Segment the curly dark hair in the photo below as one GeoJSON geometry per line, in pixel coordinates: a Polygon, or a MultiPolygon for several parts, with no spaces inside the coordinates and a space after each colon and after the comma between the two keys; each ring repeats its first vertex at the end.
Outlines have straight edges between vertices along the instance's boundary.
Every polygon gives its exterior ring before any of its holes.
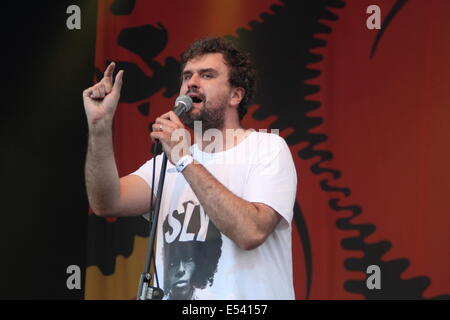
{"type": "MultiPolygon", "coordinates": [[[[181,261],[185,261],[190,258],[194,261],[196,265],[195,270],[192,276],[191,283],[195,288],[202,289],[212,285],[214,281],[214,276],[217,271],[218,263],[221,253],[222,239],[219,237],[208,242],[189,241],[185,242],[179,242],[168,244],[164,244],[164,259],[165,270],[169,270],[169,266],[171,263],[179,265],[181,261]]],[[[170,292],[170,285],[168,277],[165,275],[165,291],[170,292]]]]}
{"type": "Polygon", "coordinates": [[[244,96],[238,107],[239,121],[243,118],[247,112],[247,107],[252,103],[256,88],[256,72],[248,54],[240,51],[236,48],[232,42],[224,38],[216,37],[208,37],[195,41],[182,55],[181,67],[182,71],[189,60],[210,53],[221,53],[230,70],[229,75],[229,82],[232,87],[242,87],[245,91],[244,96]]]}

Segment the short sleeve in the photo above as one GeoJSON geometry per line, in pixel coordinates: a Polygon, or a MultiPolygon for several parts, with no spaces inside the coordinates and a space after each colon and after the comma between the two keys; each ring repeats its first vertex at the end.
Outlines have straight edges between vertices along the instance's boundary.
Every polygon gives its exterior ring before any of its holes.
{"type": "MultiPolygon", "coordinates": [[[[134,172],[129,174],[130,175],[136,175],[142,178],[148,185],[151,189],[152,184],[153,166],[153,162],[154,162],[153,158],[143,164],[139,169],[134,172]]],[[[161,154],[157,156],[156,155],[156,159],[155,182],[155,189],[157,189],[158,183],[159,182],[160,170],[162,163],[162,154],[161,154]]],[[[149,218],[149,214],[147,213],[142,216],[148,220],[149,218]]],[[[156,196],[157,190],[152,190],[153,193],[156,198],[156,196]]]]}
{"type": "MultiPolygon", "coordinates": [[[[143,164],[139,169],[129,175],[136,175],[140,177],[145,180],[150,187],[151,187],[152,183],[153,167],[153,158],[143,164]]],[[[160,170],[162,162],[162,155],[158,155],[156,157],[155,184],[156,186],[159,180],[160,170]]]]}
{"type": "Polygon", "coordinates": [[[263,141],[257,144],[259,149],[264,151],[259,153],[250,170],[243,197],[246,201],[263,203],[269,206],[279,213],[284,218],[285,222],[280,224],[279,227],[284,228],[289,227],[292,220],[297,187],[297,176],[295,167],[290,150],[284,139],[274,134],[269,134],[263,141]]]}

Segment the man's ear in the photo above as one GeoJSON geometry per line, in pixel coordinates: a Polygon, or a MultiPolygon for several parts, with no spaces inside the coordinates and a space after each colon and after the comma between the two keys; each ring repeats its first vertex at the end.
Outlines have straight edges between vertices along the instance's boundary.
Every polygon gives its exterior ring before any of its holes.
{"type": "Polygon", "coordinates": [[[245,89],[244,89],[241,87],[236,87],[238,88],[233,88],[231,94],[230,105],[237,108],[244,97],[245,93],[245,89]]]}

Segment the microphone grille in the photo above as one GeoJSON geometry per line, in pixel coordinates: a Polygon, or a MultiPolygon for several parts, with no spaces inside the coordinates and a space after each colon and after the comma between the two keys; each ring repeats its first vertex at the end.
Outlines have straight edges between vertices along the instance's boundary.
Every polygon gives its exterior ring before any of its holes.
{"type": "Polygon", "coordinates": [[[182,95],[178,97],[177,98],[175,102],[175,106],[180,105],[178,104],[183,104],[185,107],[185,112],[189,111],[192,107],[193,102],[191,97],[190,97],[186,95],[182,95]]]}

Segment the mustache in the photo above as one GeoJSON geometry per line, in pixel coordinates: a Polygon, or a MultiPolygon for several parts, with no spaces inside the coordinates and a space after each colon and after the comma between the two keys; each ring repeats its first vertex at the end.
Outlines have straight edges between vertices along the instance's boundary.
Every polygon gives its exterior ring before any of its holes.
{"type": "Polygon", "coordinates": [[[188,95],[189,93],[193,93],[198,95],[198,97],[202,99],[204,102],[206,98],[205,95],[199,92],[198,88],[194,87],[190,87],[192,88],[189,88],[185,94],[188,95]]]}

